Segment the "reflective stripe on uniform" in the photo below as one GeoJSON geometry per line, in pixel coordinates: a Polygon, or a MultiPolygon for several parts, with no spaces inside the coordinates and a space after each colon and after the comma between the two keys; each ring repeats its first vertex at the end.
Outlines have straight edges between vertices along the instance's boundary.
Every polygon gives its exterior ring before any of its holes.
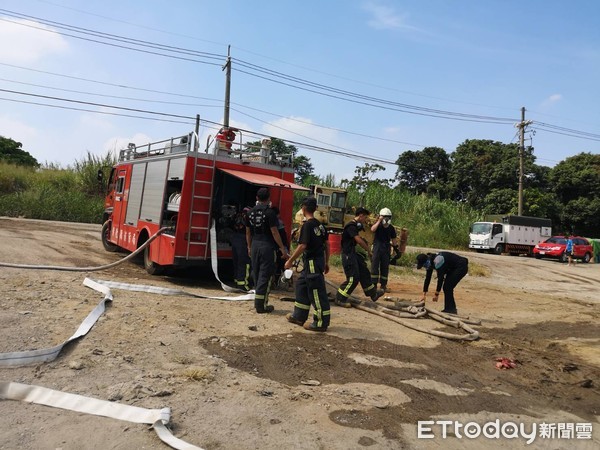
{"type": "Polygon", "coordinates": [[[317,326],[322,328],[323,324],[323,312],[321,304],[319,297],[319,294],[318,289],[313,289],[313,291],[312,292],[315,304],[315,314],[314,314],[317,320],[317,326]]]}
{"type": "Polygon", "coordinates": [[[338,290],[338,294],[339,293],[344,296],[344,297],[349,298],[350,294],[348,292],[349,288],[354,284],[353,277],[349,277],[348,279],[348,283],[345,289],[343,291],[340,287],[338,290]]]}

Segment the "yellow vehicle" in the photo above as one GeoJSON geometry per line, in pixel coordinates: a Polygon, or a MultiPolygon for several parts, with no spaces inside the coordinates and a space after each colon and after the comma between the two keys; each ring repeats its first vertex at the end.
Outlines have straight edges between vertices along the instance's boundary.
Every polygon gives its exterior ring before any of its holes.
{"type": "MultiPolygon", "coordinates": [[[[347,192],[345,189],[316,185],[309,185],[310,194],[316,198],[317,202],[317,209],[314,214],[315,218],[321,222],[330,232],[341,232],[346,222],[345,218],[347,197],[347,192]]],[[[295,215],[295,221],[299,226],[302,225],[304,218],[300,209],[295,215]]]]}

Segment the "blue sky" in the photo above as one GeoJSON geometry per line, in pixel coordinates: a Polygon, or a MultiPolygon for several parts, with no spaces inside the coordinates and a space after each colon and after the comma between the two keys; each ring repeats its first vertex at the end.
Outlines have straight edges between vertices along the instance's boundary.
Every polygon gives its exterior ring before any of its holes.
{"type": "MultiPolygon", "coordinates": [[[[250,131],[296,141],[300,153],[310,158],[318,175],[334,174],[337,180],[353,177],[354,167],[365,164],[361,154],[383,161],[387,178],[396,172],[393,163],[402,152],[436,145],[450,152],[467,139],[490,139],[507,143],[518,142],[516,124],[520,119],[520,107],[526,107],[526,119],[534,121],[528,128],[526,145],[533,144],[539,164],[552,166],[567,157],[582,152],[600,153],[600,27],[600,3],[594,0],[568,2],[552,0],[511,1],[427,0],[418,1],[308,0],[301,1],[241,0],[148,0],[144,1],[2,0],[0,16],[0,135],[17,140],[39,161],[69,165],[89,152],[100,155],[131,142],[141,143],[182,135],[192,131],[194,115],[213,123],[222,123],[225,79],[222,67],[230,44],[233,63],[230,124],[250,131]],[[146,46],[135,52],[121,47],[131,45],[113,40],[116,35],[181,49],[171,58],[150,53],[167,53],[146,46]],[[140,113],[58,100],[66,99],[156,112],[184,117],[155,116],[163,121],[113,115],[150,116],[140,113]],[[58,28],[63,25],[109,34],[110,40],[58,28]],[[303,143],[357,156],[352,158],[302,147],[303,143]],[[202,53],[200,57],[182,53],[184,49],[202,53]]],[[[209,122],[202,127],[202,141],[215,132],[209,122]]]]}

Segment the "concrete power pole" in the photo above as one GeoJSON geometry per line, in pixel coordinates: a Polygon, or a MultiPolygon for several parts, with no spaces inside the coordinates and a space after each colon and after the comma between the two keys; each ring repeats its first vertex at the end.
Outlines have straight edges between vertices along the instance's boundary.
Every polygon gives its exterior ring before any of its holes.
{"type": "Polygon", "coordinates": [[[525,121],[525,107],[521,107],[521,121],[516,125],[519,129],[520,138],[519,151],[519,172],[518,195],[518,215],[523,215],[523,190],[524,168],[524,151],[525,129],[526,126],[532,123],[531,121],[525,121]]]}
{"type": "Polygon", "coordinates": [[[224,121],[223,123],[225,129],[229,127],[230,100],[230,96],[231,74],[231,63],[230,50],[230,46],[228,46],[228,52],[227,61],[222,70],[226,70],[226,81],[225,92],[224,115],[224,121]]]}

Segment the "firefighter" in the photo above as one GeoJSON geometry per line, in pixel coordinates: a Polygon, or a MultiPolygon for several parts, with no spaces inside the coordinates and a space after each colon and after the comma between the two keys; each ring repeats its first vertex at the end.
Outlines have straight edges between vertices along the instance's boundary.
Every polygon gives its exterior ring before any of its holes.
{"type": "MultiPolygon", "coordinates": [[[[280,216],[280,211],[278,207],[275,206],[271,208],[275,213],[277,217],[278,221],[278,231],[283,245],[289,254],[289,240],[285,229],[285,225],[280,216]]],[[[276,267],[274,275],[274,281],[277,287],[279,287],[280,279],[283,273],[284,269],[284,264],[283,255],[279,249],[276,252],[277,259],[276,260],[276,267]]]]}
{"type": "Polygon", "coordinates": [[[326,332],[330,322],[330,306],[327,294],[324,274],[329,272],[329,254],[328,235],[327,231],[321,222],[314,218],[314,213],[317,207],[317,203],[315,197],[306,197],[301,204],[303,216],[307,219],[302,226],[299,239],[299,243],[294,252],[286,262],[284,268],[291,269],[295,260],[301,255],[303,259],[303,269],[298,278],[295,291],[296,295],[294,311],[286,316],[288,322],[302,326],[308,331],[326,332]],[[313,322],[306,322],[308,318],[311,304],[314,306],[313,322]]]}
{"type": "Polygon", "coordinates": [[[233,232],[230,236],[230,241],[232,248],[233,261],[234,279],[235,284],[240,289],[247,291],[251,288],[251,260],[248,251],[245,232],[246,230],[245,225],[246,217],[251,208],[247,207],[236,214],[233,226],[233,232]]]}
{"type": "Polygon", "coordinates": [[[378,220],[372,225],[371,230],[374,234],[373,247],[371,262],[371,280],[375,287],[380,283],[380,287],[384,292],[389,292],[389,288],[387,287],[392,245],[397,256],[400,252],[395,228],[391,225],[392,213],[389,208],[384,208],[380,210],[378,220]]]}
{"type": "Polygon", "coordinates": [[[246,223],[246,237],[248,253],[251,257],[251,263],[253,271],[255,286],[255,308],[258,313],[271,313],[275,308],[267,303],[273,275],[275,271],[276,253],[277,247],[281,250],[284,260],[289,256],[282,242],[278,229],[278,223],[276,215],[270,207],[270,191],[265,187],[258,189],[256,197],[258,203],[249,211],[246,223]]]}
{"type": "Polygon", "coordinates": [[[235,132],[231,129],[226,127],[221,128],[216,136],[217,146],[219,150],[232,150],[232,142],[235,140],[236,136],[235,132]]]}
{"type": "Polygon", "coordinates": [[[366,296],[371,297],[371,300],[375,301],[383,295],[384,291],[376,289],[371,280],[371,275],[367,265],[365,255],[361,252],[357,252],[356,247],[357,244],[366,251],[369,257],[372,255],[368,245],[364,239],[359,235],[359,231],[363,228],[370,213],[367,209],[360,207],[356,210],[354,219],[344,226],[341,243],[342,249],[342,263],[346,279],[340,286],[336,294],[335,305],[351,308],[349,297],[360,281],[360,283],[366,296]]]}
{"type": "Polygon", "coordinates": [[[425,254],[419,254],[416,259],[417,261],[417,269],[425,267],[426,273],[421,300],[425,301],[434,268],[437,272],[437,284],[433,298],[434,303],[438,301],[440,291],[443,289],[444,295],[444,308],[442,312],[457,315],[457,310],[454,298],[454,289],[459,282],[468,272],[468,259],[450,252],[442,251],[436,254],[429,253],[425,254]]]}

